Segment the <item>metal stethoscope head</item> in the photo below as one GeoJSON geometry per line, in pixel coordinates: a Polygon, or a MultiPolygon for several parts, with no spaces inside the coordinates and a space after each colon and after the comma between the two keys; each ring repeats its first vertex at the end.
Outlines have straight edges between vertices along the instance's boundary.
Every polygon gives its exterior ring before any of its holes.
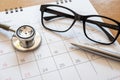
{"type": "Polygon", "coordinates": [[[5,30],[14,32],[14,33],[11,40],[12,44],[14,48],[20,51],[30,51],[35,49],[39,47],[41,42],[41,38],[40,34],[36,31],[35,30],[34,28],[28,25],[24,25],[18,28],[16,31],[12,29],[9,28],[11,27],[1,24],[0,23],[0,28],[4,29],[5,30]]]}

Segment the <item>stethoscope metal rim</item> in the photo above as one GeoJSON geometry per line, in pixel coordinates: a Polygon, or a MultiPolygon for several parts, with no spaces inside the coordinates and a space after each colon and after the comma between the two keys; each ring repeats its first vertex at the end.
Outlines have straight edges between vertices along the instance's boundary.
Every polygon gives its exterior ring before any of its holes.
{"type": "Polygon", "coordinates": [[[32,27],[28,25],[24,25],[20,27],[16,30],[16,35],[20,38],[25,39],[32,38],[30,37],[34,36],[35,32],[36,32],[33,27],[32,27]],[[31,36],[27,37],[22,37],[19,35],[18,35],[20,28],[25,27],[27,27],[25,26],[32,28],[33,32],[32,30],[33,34],[31,36]]]}
{"type": "Polygon", "coordinates": [[[13,35],[11,41],[14,48],[20,51],[31,51],[39,47],[41,43],[42,39],[39,33],[36,31],[36,34],[34,38],[34,45],[33,46],[29,48],[25,48],[20,45],[20,41],[17,37],[16,34],[13,35]]]}

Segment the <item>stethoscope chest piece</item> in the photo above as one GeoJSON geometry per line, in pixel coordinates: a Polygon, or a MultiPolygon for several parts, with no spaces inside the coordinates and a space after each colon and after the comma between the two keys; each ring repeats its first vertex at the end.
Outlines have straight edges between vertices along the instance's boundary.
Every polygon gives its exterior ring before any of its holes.
{"type": "Polygon", "coordinates": [[[41,42],[41,38],[40,34],[36,31],[35,32],[34,28],[28,25],[24,25],[20,27],[19,27],[16,31],[12,37],[11,42],[12,40],[12,44],[14,47],[15,48],[20,51],[28,51],[33,50],[39,47],[41,42]]]}

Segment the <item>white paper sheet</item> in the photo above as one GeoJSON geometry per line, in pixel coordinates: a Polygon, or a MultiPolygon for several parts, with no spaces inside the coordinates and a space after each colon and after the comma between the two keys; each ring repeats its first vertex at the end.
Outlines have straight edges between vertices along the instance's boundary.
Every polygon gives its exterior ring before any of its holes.
{"type": "MultiPolygon", "coordinates": [[[[97,45],[92,42],[86,38],[83,32],[82,24],[80,23],[76,23],[73,28],[68,31],[69,32],[61,33],[55,33],[47,30],[42,27],[41,22],[41,14],[39,10],[40,9],[40,5],[35,5],[37,6],[26,7],[28,8],[23,8],[23,11],[15,12],[14,10],[13,13],[8,12],[8,14],[5,14],[5,12],[1,12],[0,15],[0,23],[1,23],[12,26],[13,29],[16,29],[22,25],[26,24],[32,26],[41,34],[42,38],[42,43],[40,47],[37,50],[29,52],[20,52],[16,50],[12,47],[10,39],[11,39],[12,35],[12,33],[0,29],[0,80],[120,80],[120,63],[116,61],[110,60],[106,58],[99,56],[80,50],[77,49],[72,45],[69,43],[74,41],[83,43],[82,42],[87,44],[90,43],[95,46],[99,48],[99,47],[103,47],[107,49],[115,51],[119,51],[119,45],[117,42],[114,44],[108,47],[108,46],[97,45]]],[[[90,0],[72,0],[74,1],[62,4],[61,3],[58,5],[62,5],[70,8],[76,12],[80,14],[88,15],[93,14],[97,14],[97,13],[94,8],[89,1],[90,0]]],[[[56,4],[56,2],[55,2],[51,4],[56,4]]]]}

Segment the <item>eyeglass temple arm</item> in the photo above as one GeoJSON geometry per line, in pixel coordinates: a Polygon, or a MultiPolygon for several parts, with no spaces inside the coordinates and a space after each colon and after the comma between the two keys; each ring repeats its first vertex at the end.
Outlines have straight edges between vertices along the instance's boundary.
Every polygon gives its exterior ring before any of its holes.
{"type": "MultiPolygon", "coordinates": [[[[54,14],[58,14],[56,16],[52,16],[44,17],[45,20],[49,20],[60,17],[67,17],[73,19],[74,19],[74,16],[61,12],[60,12],[53,10],[47,8],[46,12],[53,13],[54,14]]],[[[98,24],[104,27],[111,28],[109,29],[119,30],[119,27],[115,25],[101,22],[97,21],[90,20],[86,20],[86,22],[89,22],[94,24],[98,24]]],[[[80,16],[81,16],[81,15],[80,14],[80,16]]]]}
{"type": "Polygon", "coordinates": [[[44,17],[45,20],[49,20],[60,17],[67,17],[73,19],[74,19],[74,16],[61,12],[50,9],[47,8],[45,11],[46,12],[54,14],[57,14],[53,16],[44,17]]]}

